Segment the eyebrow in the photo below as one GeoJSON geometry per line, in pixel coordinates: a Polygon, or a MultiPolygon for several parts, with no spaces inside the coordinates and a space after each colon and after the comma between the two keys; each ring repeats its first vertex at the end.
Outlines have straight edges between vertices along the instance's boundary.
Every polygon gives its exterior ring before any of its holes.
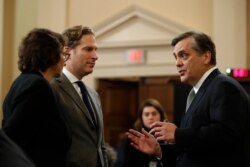
{"type": "Polygon", "coordinates": [[[178,54],[174,53],[172,54],[176,56],[179,55],[180,55],[184,53],[189,53],[185,50],[181,50],[176,53],[178,54]]]}
{"type": "Polygon", "coordinates": [[[99,48],[96,46],[87,46],[83,47],[83,49],[87,49],[91,48],[97,50],[99,48]]]}

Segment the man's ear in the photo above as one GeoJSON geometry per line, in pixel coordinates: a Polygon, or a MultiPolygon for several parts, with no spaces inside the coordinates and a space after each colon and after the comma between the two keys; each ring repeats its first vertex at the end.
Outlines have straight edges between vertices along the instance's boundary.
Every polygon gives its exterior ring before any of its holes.
{"type": "Polygon", "coordinates": [[[210,64],[211,58],[211,52],[210,51],[206,51],[204,54],[204,64],[210,64]]]}

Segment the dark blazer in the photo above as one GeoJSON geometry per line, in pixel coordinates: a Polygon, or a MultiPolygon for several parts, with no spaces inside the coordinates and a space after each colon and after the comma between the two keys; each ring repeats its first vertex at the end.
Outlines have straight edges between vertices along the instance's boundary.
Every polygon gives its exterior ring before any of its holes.
{"type": "Polygon", "coordinates": [[[14,143],[4,132],[3,130],[0,130],[0,166],[3,167],[35,167],[35,166],[22,150],[19,146],[14,143]]]}
{"type": "Polygon", "coordinates": [[[70,142],[69,133],[66,125],[62,118],[63,118],[56,105],[55,97],[48,81],[44,79],[40,73],[21,73],[19,77],[13,83],[3,103],[3,129],[7,135],[25,151],[37,167],[64,167],[66,157],[70,142]]]}
{"type": "Polygon", "coordinates": [[[103,128],[103,118],[101,106],[100,99],[97,93],[87,87],[88,92],[90,96],[92,105],[94,109],[95,114],[97,123],[94,123],[91,118],[90,114],[86,107],[81,98],[71,83],[64,74],[59,78],[57,78],[50,83],[54,91],[57,95],[57,99],[61,107],[61,111],[63,112],[66,119],[70,128],[71,133],[72,137],[72,141],[67,159],[67,166],[82,167],[94,167],[101,166],[103,167],[107,165],[107,159],[105,150],[103,128]]]}
{"type": "Polygon", "coordinates": [[[234,167],[236,166],[245,167],[249,166],[249,146],[250,142],[249,138],[250,128],[250,111],[249,98],[246,92],[240,84],[233,79],[222,74],[216,69],[209,75],[201,86],[189,108],[182,118],[180,128],[177,128],[175,134],[175,145],[178,155],[176,163],[178,167],[223,167],[221,166],[234,167]]]}

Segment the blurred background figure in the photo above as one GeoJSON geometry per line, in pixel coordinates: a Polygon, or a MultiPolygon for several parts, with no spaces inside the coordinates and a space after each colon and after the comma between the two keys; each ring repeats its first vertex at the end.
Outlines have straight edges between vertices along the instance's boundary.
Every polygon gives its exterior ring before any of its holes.
{"type": "Polygon", "coordinates": [[[115,163],[117,159],[117,154],[115,149],[107,143],[105,143],[106,148],[106,152],[108,161],[108,167],[114,167],[115,163]]]}
{"type": "MultiPolygon", "coordinates": [[[[137,150],[130,145],[130,141],[124,136],[122,136],[122,138],[120,142],[117,147],[117,160],[115,166],[116,167],[158,167],[162,166],[162,162],[153,157],[152,157],[137,150]]],[[[139,132],[143,128],[147,131],[151,130],[150,129],[150,125],[155,122],[160,121],[165,121],[167,120],[164,109],[163,108],[159,101],[155,99],[146,99],[141,103],[138,114],[138,117],[134,124],[134,129],[138,130],[139,132]]]]}

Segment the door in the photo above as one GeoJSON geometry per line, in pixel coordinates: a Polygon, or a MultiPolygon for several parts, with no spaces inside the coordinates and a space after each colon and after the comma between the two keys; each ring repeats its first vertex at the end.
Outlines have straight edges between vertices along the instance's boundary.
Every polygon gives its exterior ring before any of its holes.
{"type": "Polygon", "coordinates": [[[168,120],[169,121],[179,125],[182,114],[185,110],[187,96],[190,89],[187,85],[181,84],[178,76],[170,76],[168,77],[142,77],[132,81],[114,79],[116,80],[104,79],[100,79],[98,83],[99,86],[97,90],[98,90],[101,99],[104,118],[105,139],[111,146],[116,147],[116,145],[123,136],[128,129],[133,127],[133,123],[135,122],[140,103],[145,99],[150,98],[154,98],[158,100],[162,105],[165,110],[168,120]]]}
{"type": "Polygon", "coordinates": [[[140,98],[139,101],[141,101],[144,99],[149,98],[153,98],[158,100],[162,105],[164,109],[167,116],[168,121],[173,122],[174,120],[174,86],[176,82],[179,82],[179,78],[174,76],[169,76],[171,77],[150,77],[142,78],[140,79],[139,94],[140,98]]]}
{"type": "Polygon", "coordinates": [[[100,96],[102,105],[104,121],[105,141],[109,143],[111,146],[116,147],[117,143],[127,130],[132,127],[135,120],[137,116],[138,102],[138,82],[136,81],[108,80],[110,79],[101,79],[97,82],[99,86],[97,90],[100,96]]]}

